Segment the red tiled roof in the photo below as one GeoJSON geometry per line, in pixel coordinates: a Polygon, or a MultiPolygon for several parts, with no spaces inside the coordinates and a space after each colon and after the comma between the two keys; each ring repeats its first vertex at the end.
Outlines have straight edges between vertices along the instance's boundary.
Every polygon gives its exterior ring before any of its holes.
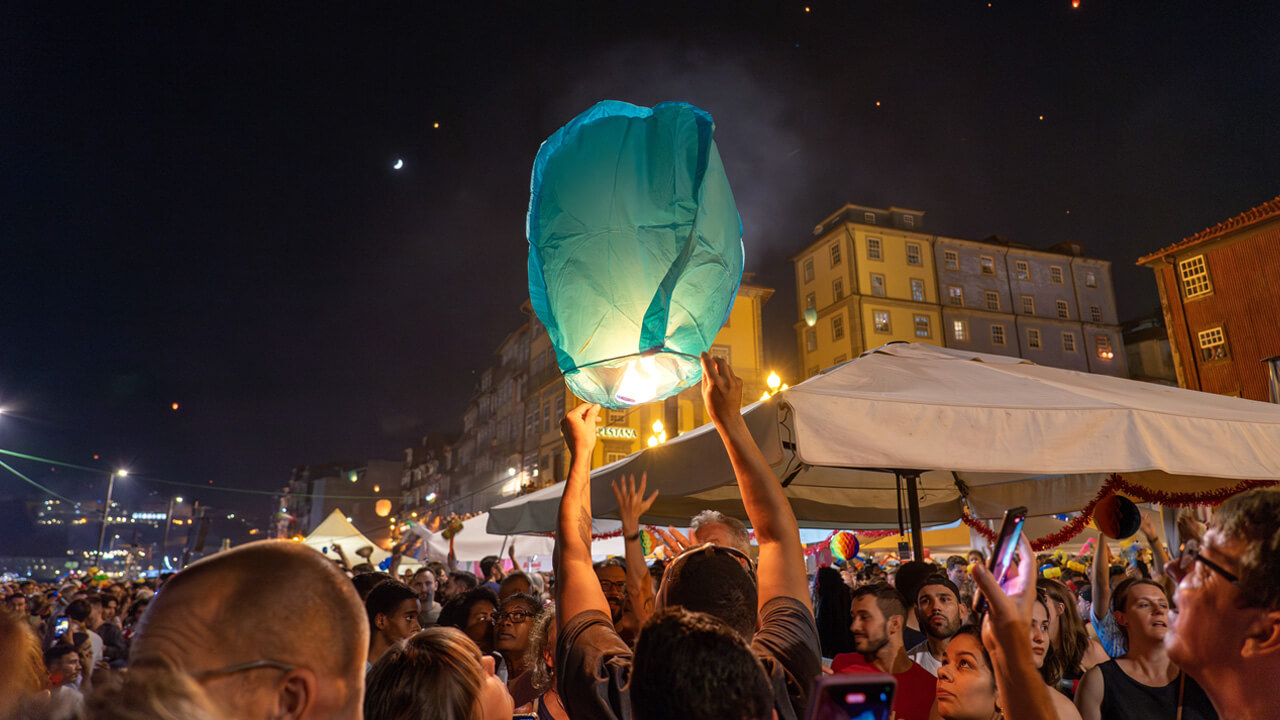
{"type": "Polygon", "coordinates": [[[1136,264],[1141,265],[1165,255],[1171,252],[1193,246],[1199,243],[1225,234],[1232,231],[1270,219],[1280,217],[1280,195],[1276,198],[1216,225],[1155,252],[1140,258],[1136,264]]]}

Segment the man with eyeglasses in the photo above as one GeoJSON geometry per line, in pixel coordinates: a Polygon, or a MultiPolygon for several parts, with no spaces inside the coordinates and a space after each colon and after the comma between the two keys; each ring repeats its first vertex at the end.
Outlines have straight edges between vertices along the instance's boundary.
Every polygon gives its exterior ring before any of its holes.
{"type": "Polygon", "coordinates": [[[1165,568],[1178,582],[1175,598],[1177,609],[1164,640],[1169,656],[1203,687],[1222,719],[1280,719],[1280,704],[1276,698],[1280,676],[1280,489],[1256,489],[1232,497],[1218,508],[1201,542],[1188,542],[1180,558],[1165,568]]]}
{"type": "Polygon", "coordinates": [[[558,635],[556,653],[557,688],[568,715],[576,720],[680,717],[692,720],[730,716],[790,720],[803,715],[812,681],[821,671],[819,644],[811,607],[798,524],[783,489],[756,444],[741,413],[742,383],[725,361],[702,354],[703,400],[725,447],[748,516],[759,544],[759,562],[755,566],[738,550],[708,543],[688,550],[669,563],[656,599],[655,615],[641,632],[636,647],[669,648],[652,657],[639,648],[634,655],[610,623],[609,607],[591,566],[591,506],[590,463],[600,406],[584,404],[567,413],[561,425],[572,456],[558,516],[555,561],[558,635]],[[726,639],[736,635],[743,651],[717,653],[715,663],[685,648],[713,635],[726,639]],[[648,628],[660,625],[658,634],[664,642],[646,643],[648,628]],[[744,699],[765,696],[764,708],[750,709],[744,699]]]}
{"type": "Polygon", "coordinates": [[[136,631],[130,665],[137,667],[168,664],[196,679],[225,716],[250,720],[281,718],[304,720],[361,718],[363,679],[369,632],[364,609],[350,580],[325,556],[301,544],[278,540],[253,542],[203,559],[175,575],[152,600],[136,631]]]}
{"type": "Polygon", "coordinates": [[[625,606],[627,583],[627,574],[625,562],[622,558],[613,557],[596,563],[593,567],[595,573],[609,606],[611,618],[616,627],[622,618],[625,606]]]}

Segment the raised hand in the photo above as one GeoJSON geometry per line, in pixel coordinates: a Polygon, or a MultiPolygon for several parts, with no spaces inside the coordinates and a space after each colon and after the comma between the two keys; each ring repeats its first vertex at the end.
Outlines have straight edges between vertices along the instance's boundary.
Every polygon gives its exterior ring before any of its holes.
{"type": "Polygon", "coordinates": [[[668,553],[671,557],[675,557],[696,544],[690,537],[684,535],[678,530],[672,527],[666,529],[658,528],[653,528],[657,535],[661,538],[668,553]]]}
{"type": "Polygon", "coordinates": [[[1025,534],[1020,534],[1017,547],[1019,559],[1016,575],[1008,581],[1009,591],[1002,589],[990,571],[981,562],[973,567],[973,576],[979,590],[986,598],[989,610],[982,623],[982,635],[984,644],[993,656],[1009,643],[1015,636],[1026,639],[1027,635],[1026,628],[1030,625],[1036,596],[1036,566],[1033,552],[1025,534]]]}
{"type": "Polygon", "coordinates": [[[735,375],[729,363],[725,360],[713,357],[704,351],[701,355],[703,375],[701,388],[705,405],[716,424],[721,427],[734,418],[741,418],[743,381],[735,375]]]}
{"type": "Polygon", "coordinates": [[[596,442],[596,428],[601,408],[599,404],[583,403],[567,413],[561,421],[561,427],[562,433],[573,457],[582,458],[589,456],[596,442]]]}
{"type": "Polygon", "coordinates": [[[647,474],[642,474],[638,489],[633,475],[626,476],[612,483],[613,491],[617,500],[622,527],[623,535],[628,536],[635,534],[639,529],[639,519],[652,505],[659,493],[656,489],[646,498],[644,497],[647,485],[647,474]]]}

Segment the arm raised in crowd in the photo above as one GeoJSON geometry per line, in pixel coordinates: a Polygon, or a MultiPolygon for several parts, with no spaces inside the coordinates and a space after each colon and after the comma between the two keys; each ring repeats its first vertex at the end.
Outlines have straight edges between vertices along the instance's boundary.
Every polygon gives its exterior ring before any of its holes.
{"type": "Polygon", "coordinates": [[[652,581],[646,565],[640,535],[639,517],[652,506],[658,495],[657,489],[646,499],[647,475],[643,475],[637,488],[634,476],[627,476],[613,482],[612,487],[617,499],[625,545],[625,555],[627,571],[627,597],[638,625],[643,626],[653,612],[655,601],[652,581]]]}
{"type": "Polygon", "coordinates": [[[747,515],[754,529],[760,550],[757,572],[759,608],[776,597],[792,597],[811,608],[802,546],[800,541],[798,524],[790,504],[780,484],[749,431],[741,413],[743,381],[734,374],[728,362],[703,353],[701,358],[703,370],[702,392],[705,404],[729,455],[747,515]]]}
{"type": "Polygon", "coordinates": [[[977,563],[973,570],[974,582],[987,600],[988,612],[982,623],[983,642],[991,658],[1001,705],[1007,720],[1057,720],[1049,689],[1040,676],[1033,659],[1029,632],[1036,595],[1036,568],[1034,555],[1026,535],[1020,535],[1018,543],[1019,562],[1017,576],[1012,582],[1009,595],[1005,593],[985,566],[977,563]]]}
{"type": "Polygon", "coordinates": [[[1111,554],[1104,535],[1099,532],[1091,570],[1091,591],[1092,615],[1100,620],[1109,612],[1111,596],[1111,589],[1109,579],[1111,554]]]}
{"type": "Polygon", "coordinates": [[[591,549],[591,526],[590,469],[591,455],[596,439],[596,426],[600,410],[600,405],[584,403],[569,412],[561,422],[561,429],[570,450],[570,466],[558,513],[554,559],[556,589],[557,625],[562,629],[578,614],[591,610],[597,610],[608,616],[611,612],[592,566],[591,549]]]}

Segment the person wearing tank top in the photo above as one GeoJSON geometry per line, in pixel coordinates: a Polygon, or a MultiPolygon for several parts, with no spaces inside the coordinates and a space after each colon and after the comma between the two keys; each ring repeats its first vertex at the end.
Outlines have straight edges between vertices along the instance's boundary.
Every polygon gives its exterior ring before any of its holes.
{"type": "Polygon", "coordinates": [[[1085,672],[1074,700],[1083,720],[1216,720],[1218,716],[1207,696],[1197,683],[1170,661],[1163,644],[1170,620],[1170,600],[1163,586],[1153,581],[1135,578],[1120,582],[1112,596],[1112,610],[1117,623],[1127,638],[1127,651],[1123,656],[1100,664],[1085,672]]]}

